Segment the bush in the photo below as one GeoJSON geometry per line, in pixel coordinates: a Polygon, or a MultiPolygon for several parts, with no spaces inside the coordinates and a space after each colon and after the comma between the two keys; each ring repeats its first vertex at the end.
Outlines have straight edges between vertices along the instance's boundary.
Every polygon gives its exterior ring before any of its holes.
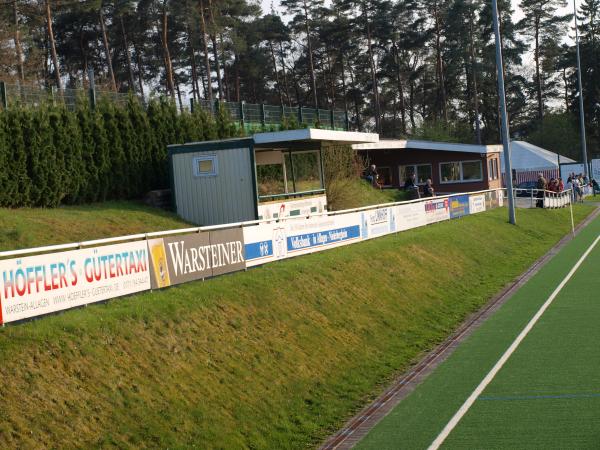
{"type": "Polygon", "coordinates": [[[224,108],[220,108],[215,118],[199,108],[192,113],[178,112],[173,102],[165,99],[151,100],[146,109],[132,95],[126,105],[118,106],[108,101],[99,102],[95,111],[91,110],[85,101],[79,101],[73,112],[64,107],[47,104],[32,108],[18,105],[0,113],[0,207],[20,207],[24,206],[55,207],[62,203],[72,204],[117,199],[139,198],[149,190],[168,187],[167,145],[171,144],[231,137],[240,133],[224,108]]]}

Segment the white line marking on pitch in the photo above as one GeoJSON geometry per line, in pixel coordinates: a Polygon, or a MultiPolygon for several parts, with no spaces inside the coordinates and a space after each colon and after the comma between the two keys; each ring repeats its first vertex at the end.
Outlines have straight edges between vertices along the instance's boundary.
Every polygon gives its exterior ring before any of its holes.
{"type": "Polygon", "coordinates": [[[536,323],[583,262],[596,245],[600,240],[600,236],[598,236],[565,277],[513,342],[477,387],[467,399],[432,443],[427,450],[437,450],[456,426],[469,409],[514,352],[536,323]]]}

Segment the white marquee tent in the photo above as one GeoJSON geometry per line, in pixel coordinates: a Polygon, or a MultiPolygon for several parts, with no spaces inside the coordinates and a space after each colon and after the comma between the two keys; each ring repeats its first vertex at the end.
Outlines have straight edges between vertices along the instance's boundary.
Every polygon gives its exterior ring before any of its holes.
{"type": "MultiPolygon", "coordinates": [[[[553,152],[523,141],[511,141],[511,162],[513,170],[520,171],[538,171],[558,169],[559,165],[559,155],[553,152]]],[[[574,163],[575,161],[564,156],[560,156],[560,164],[567,163],[574,163]]],[[[504,162],[503,153],[500,153],[501,159],[502,170],[504,173],[504,162]]]]}

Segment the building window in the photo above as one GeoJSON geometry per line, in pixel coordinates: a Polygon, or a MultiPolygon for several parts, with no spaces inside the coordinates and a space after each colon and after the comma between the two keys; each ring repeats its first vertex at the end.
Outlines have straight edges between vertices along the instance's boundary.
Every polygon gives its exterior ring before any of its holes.
{"type": "Polygon", "coordinates": [[[216,155],[203,155],[205,156],[195,157],[193,161],[194,173],[194,177],[201,177],[218,176],[218,160],[216,155]]]}
{"type": "Polygon", "coordinates": [[[440,183],[451,183],[470,182],[481,181],[483,178],[482,165],[481,161],[461,161],[457,162],[452,162],[440,163],[440,183]]]}
{"type": "Polygon", "coordinates": [[[377,167],[378,179],[378,183],[383,186],[392,186],[391,171],[390,167],[377,167]]]}
{"type": "Polygon", "coordinates": [[[440,180],[442,183],[457,182],[461,180],[460,171],[460,162],[451,162],[447,163],[440,163],[440,175],[441,179],[440,180]]]}
{"type": "Polygon", "coordinates": [[[424,185],[428,179],[432,177],[432,168],[431,164],[416,164],[414,165],[405,165],[399,166],[399,185],[402,186],[414,173],[416,176],[417,184],[424,185]]]}
{"type": "Polygon", "coordinates": [[[488,176],[489,180],[495,180],[499,178],[498,167],[498,160],[494,158],[495,159],[492,159],[488,160],[488,176]]]}

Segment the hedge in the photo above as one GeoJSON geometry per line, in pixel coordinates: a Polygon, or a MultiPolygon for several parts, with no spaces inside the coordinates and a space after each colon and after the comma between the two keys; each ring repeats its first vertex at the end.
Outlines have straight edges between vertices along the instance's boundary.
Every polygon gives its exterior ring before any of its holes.
{"type": "Polygon", "coordinates": [[[233,137],[241,132],[222,108],[214,117],[199,109],[193,112],[178,112],[173,102],[166,100],[152,100],[145,108],[132,96],[126,105],[118,106],[107,101],[100,102],[92,111],[83,100],[73,111],[59,105],[46,104],[34,107],[18,106],[0,112],[0,207],[53,207],[63,204],[73,204],[118,199],[141,198],[148,190],[168,188],[167,145],[188,142],[233,137]]]}

